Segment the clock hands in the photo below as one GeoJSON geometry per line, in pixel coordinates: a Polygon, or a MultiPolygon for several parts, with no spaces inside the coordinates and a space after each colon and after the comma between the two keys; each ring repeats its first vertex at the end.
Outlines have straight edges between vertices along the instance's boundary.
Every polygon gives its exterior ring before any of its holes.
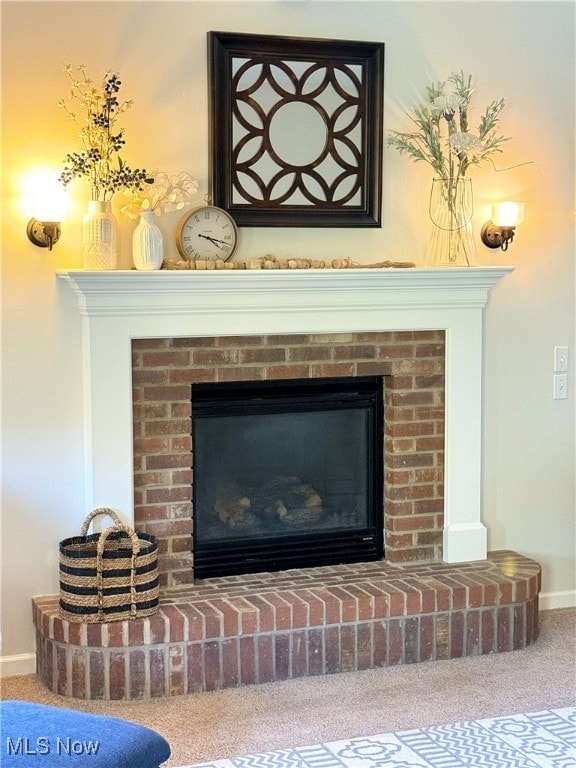
{"type": "Polygon", "coordinates": [[[227,244],[222,240],[209,236],[200,233],[199,232],[198,237],[203,238],[209,241],[217,247],[223,249],[227,244]]]}

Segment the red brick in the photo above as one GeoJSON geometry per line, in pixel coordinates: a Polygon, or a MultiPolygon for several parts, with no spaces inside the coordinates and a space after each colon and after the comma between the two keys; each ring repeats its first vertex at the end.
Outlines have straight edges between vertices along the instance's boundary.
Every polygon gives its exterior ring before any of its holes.
{"type": "Polygon", "coordinates": [[[481,648],[481,630],[480,621],[481,615],[479,610],[471,610],[467,613],[466,622],[466,637],[465,656],[471,656],[478,655],[481,648]]]}
{"type": "Polygon", "coordinates": [[[166,371],[162,370],[155,370],[137,369],[133,371],[133,384],[135,387],[156,385],[160,386],[168,384],[168,375],[166,371]]]}
{"type": "Polygon", "coordinates": [[[253,363],[268,364],[282,362],[286,360],[286,350],[283,348],[266,347],[262,348],[254,348],[241,350],[238,362],[241,364],[255,364],[253,363]]]}
{"type": "Polygon", "coordinates": [[[341,653],[342,649],[341,640],[341,628],[338,626],[327,626],[323,631],[325,668],[323,673],[328,674],[339,672],[342,670],[341,653]]]}
{"type": "Polygon", "coordinates": [[[446,660],[450,658],[450,637],[449,633],[450,625],[450,618],[448,613],[440,613],[435,618],[435,653],[434,658],[437,660],[446,660]]]}
{"type": "Polygon", "coordinates": [[[511,650],[512,646],[512,639],[511,616],[509,607],[503,607],[498,609],[496,614],[497,620],[496,632],[497,652],[503,652],[511,650]]]}
{"type": "Polygon", "coordinates": [[[239,642],[237,637],[222,640],[222,688],[228,688],[237,687],[240,681],[239,652],[239,642]]]}
{"type": "Polygon", "coordinates": [[[419,660],[420,645],[419,634],[419,617],[412,617],[410,618],[406,618],[404,624],[404,663],[408,664],[413,663],[417,663],[419,660]]]}
{"type": "Polygon", "coordinates": [[[115,650],[110,652],[109,663],[109,694],[111,700],[123,700],[126,696],[126,651],[115,650]]]}
{"type": "MultiPolygon", "coordinates": [[[[169,503],[173,501],[188,501],[190,498],[190,488],[187,486],[172,488],[150,488],[146,493],[146,501],[148,504],[169,503]]],[[[172,533],[182,533],[185,531],[174,531],[172,527],[176,527],[176,523],[171,523],[167,529],[165,535],[172,533]]],[[[160,536],[164,534],[158,533],[154,535],[160,536]]]]}
{"type": "Polygon", "coordinates": [[[193,351],[192,356],[192,365],[195,372],[198,368],[211,369],[221,366],[232,365],[238,365],[242,360],[242,353],[239,349],[222,348],[217,349],[198,349],[193,351]]]}
{"type": "Polygon", "coordinates": [[[310,378],[310,368],[306,365],[274,365],[266,367],[263,378],[268,380],[305,379],[310,378]]]}
{"type": "Polygon", "coordinates": [[[240,637],[240,646],[239,650],[240,656],[240,681],[242,685],[249,685],[258,682],[256,666],[256,638],[253,636],[240,637]]]}
{"type": "Polygon", "coordinates": [[[129,683],[130,699],[140,699],[145,697],[146,691],[146,659],[144,650],[137,649],[129,651],[129,683]]]}
{"type": "Polygon", "coordinates": [[[274,679],[274,654],[273,637],[270,635],[261,635],[257,637],[258,671],[258,682],[262,683],[267,682],[272,682],[274,679]]]}
{"type": "Polygon", "coordinates": [[[307,661],[308,657],[307,638],[307,632],[304,630],[300,630],[291,633],[290,637],[291,649],[290,647],[291,665],[291,678],[305,677],[307,674],[307,661]]]}
{"type": "Polygon", "coordinates": [[[456,611],[451,614],[450,621],[450,658],[458,658],[464,656],[465,644],[465,613],[460,611],[456,611]]]}
{"type": "Polygon", "coordinates": [[[388,661],[387,650],[387,621],[375,621],[372,628],[373,634],[373,664],[375,668],[387,666],[388,661]]]}
{"type": "Polygon", "coordinates": [[[71,656],[71,667],[72,683],[71,687],[72,691],[72,697],[82,699],[86,698],[85,681],[86,683],[86,675],[85,652],[81,650],[77,649],[75,650],[70,650],[71,656]]]}
{"type": "Polygon", "coordinates": [[[387,652],[388,666],[394,666],[400,664],[403,658],[404,635],[403,626],[403,620],[397,619],[390,619],[387,624],[388,647],[387,652]]]}
{"type": "Polygon", "coordinates": [[[165,647],[160,648],[150,648],[149,653],[150,695],[153,698],[165,695],[166,691],[166,680],[165,647]]]}
{"type": "Polygon", "coordinates": [[[308,663],[308,675],[313,676],[325,674],[324,636],[324,630],[318,628],[314,628],[307,631],[308,663]]]}
{"type": "Polygon", "coordinates": [[[104,656],[102,650],[91,650],[89,653],[89,673],[90,699],[95,700],[105,699],[104,656]]]}
{"type": "Polygon", "coordinates": [[[279,633],[274,635],[274,681],[285,680],[290,677],[290,635],[287,633],[279,633]]]}
{"type": "MultiPolygon", "coordinates": [[[[314,361],[325,361],[331,359],[331,350],[329,347],[315,346],[303,346],[287,349],[287,360],[291,362],[314,361]]],[[[336,350],[336,359],[343,359],[339,354],[340,350],[336,350]]],[[[347,355],[342,356],[347,360],[347,355]]]]}
{"type": "Polygon", "coordinates": [[[233,381],[248,381],[263,380],[265,377],[265,370],[260,366],[241,366],[243,367],[225,368],[216,369],[216,380],[220,382],[233,381]]]}
{"type": "Polygon", "coordinates": [[[108,638],[107,647],[122,647],[124,644],[124,621],[119,622],[113,622],[108,625],[108,638]]]}
{"type": "Polygon", "coordinates": [[[372,626],[372,622],[362,622],[357,625],[357,653],[356,668],[359,670],[365,670],[373,668],[372,626]]]}
{"type": "Polygon", "coordinates": [[[342,625],[340,632],[341,638],[341,666],[340,671],[344,672],[356,670],[357,660],[356,626],[352,625],[342,625]]]}
{"type": "Polygon", "coordinates": [[[318,378],[329,377],[346,377],[353,376],[355,372],[353,363],[342,362],[340,363],[313,363],[310,368],[312,377],[318,378]]]}
{"type": "MultiPolygon", "coordinates": [[[[169,371],[169,380],[170,384],[176,386],[186,384],[192,384],[196,382],[212,382],[216,381],[216,373],[217,369],[210,367],[204,368],[196,367],[185,369],[173,369],[169,371]]],[[[175,397],[174,400],[182,400],[182,397],[175,397]]],[[[158,399],[169,399],[167,398],[159,397],[158,399]]]]}
{"type": "Polygon", "coordinates": [[[188,693],[203,691],[205,690],[203,654],[203,648],[202,643],[192,643],[187,646],[187,689],[188,693]]]}
{"type": "Polygon", "coordinates": [[[186,693],[186,689],[184,673],[185,666],[184,663],[184,646],[180,645],[174,645],[169,647],[168,656],[169,667],[168,672],[168,689],[167,693],[172,696],[177,695],[182,695],[186,693]]]}
{"type": "Polygon", "coordinates": [[[204,674],[205,690],[210,691],[222,688],[222,673],[220,655],[220,643],[216,640],[207,642],[203,644],[204,657],[204,674]]]}
{"type": "Polygon", "coordinates": [[[168,451],[169,442],[167,437],[146,437],[144,438],[137,438],[134,442],[134,448],[135,452],[144,454],[159,453],[164,453],[168,451]]]}
{"type": "MultiPolygon", "coordinates": [[[[155,402],[165,401],[171,403],[178,401],[182,401],[190,398],[191,391],[189,385],[184,385],[177,382],[175,384],[163,386],[148,386],[144,388],[143,395],[146,401],[155,402]]],[[[171,376],[175,376],[174,371],[171,376]]]]}

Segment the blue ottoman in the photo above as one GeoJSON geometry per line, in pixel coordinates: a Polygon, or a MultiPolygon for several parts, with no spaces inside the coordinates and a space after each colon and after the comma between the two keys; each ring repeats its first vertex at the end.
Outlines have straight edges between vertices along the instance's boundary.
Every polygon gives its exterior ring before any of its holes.
{"type": "Polygon", "coordinates": [[[80,768],[157,768],[171,756],[168,742],[154,731],[143,726],[116,718],[95,715],[22,701],[1,701],[0,706],[0,765],[5,768],[40,766],[47,768],[66,766],[80,768]]]}

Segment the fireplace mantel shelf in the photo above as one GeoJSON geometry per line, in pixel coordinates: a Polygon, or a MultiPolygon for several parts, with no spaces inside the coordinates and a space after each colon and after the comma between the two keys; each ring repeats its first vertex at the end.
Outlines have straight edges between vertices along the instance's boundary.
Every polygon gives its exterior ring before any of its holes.
{"type": "Polygon", "coordinates": [[[481,522],[483,314],[491,287],[513,270],[510,266],[466,268],[410,268],[326,270],[287,270],[186,272],[171,270],[154,272],[69,270],[56,273],[75,293],[83,328],[86,471],[86,508],[113,507],[129,521],[133,514],[132,340],[136,339],[308,334],[320,335],[365,332],[444,330],[446,339],[445,456],[444,527],[443,556],[447,563],[486,559],[487,531],[481,522]]]}
{"type": "Polygon", "coordinates": [[[248,296],[252,310],[272,306],[286,310],[301,310],[304,306],[325,307],[354,305],[361,295],[360,306],[380,306],[383,299],[388,306],[485,306],[488,291],[498,280],[514,269],[509,265],[469,268],[398,268],[380,269],[366,268],[344,269],[210,271],[206,272],[170,270],[152,271],[119,270],[112,271],[62,270],[57,272],[58,277],[68,281],[77,295],[81,314],[104,314],[108,308],[116,315],[123,312],[161,314],[168,310],[171,314],[195,313],[217,301],[220,311],[231,311],[238,302],[245,307],[248,296]]]}

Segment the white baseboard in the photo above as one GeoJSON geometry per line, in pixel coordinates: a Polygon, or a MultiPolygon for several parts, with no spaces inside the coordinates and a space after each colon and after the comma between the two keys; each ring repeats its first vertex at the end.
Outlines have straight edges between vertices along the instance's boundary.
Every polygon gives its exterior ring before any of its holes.
{"type": "Polygon", "coordinates": [[[9,656],[4,656],[0,657],[0,678],[9,677],[20,675],[24,675],[35,674],[36,670],[36,653],[28,653],[9,656]]]}
{"type": "Polygon", "coordinates": [[[576,607],[576,590],[565,590],[567,591],[562,591],[546,593],[540,593],[539,598],[539,610],[547,610],[576,607]]]}

